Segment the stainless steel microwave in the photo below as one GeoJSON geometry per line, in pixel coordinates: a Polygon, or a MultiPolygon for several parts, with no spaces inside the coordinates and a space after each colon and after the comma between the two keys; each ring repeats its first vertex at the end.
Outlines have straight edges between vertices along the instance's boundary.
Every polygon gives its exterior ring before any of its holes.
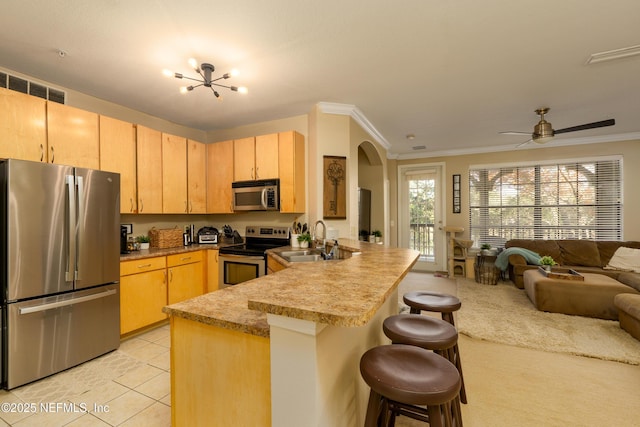
{"type": "Polygon", "coordinates": [[[265,211],[270,210],[279,211],[280,207],[279,188],[279,179],[270,179],[268,180],[260,180],[236,182],[232,183],[232,199],[234,211],[265,211]]]}

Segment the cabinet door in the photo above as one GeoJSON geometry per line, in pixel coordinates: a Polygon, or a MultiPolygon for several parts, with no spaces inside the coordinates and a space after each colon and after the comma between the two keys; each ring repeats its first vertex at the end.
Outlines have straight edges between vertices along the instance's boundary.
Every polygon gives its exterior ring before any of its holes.
{"type": "Polygon", "coordinates": [[[232,188],[234,164],[234,141],[225,141],[211,144],[207,144],[206,150],[207,152],[207,213],[233,213],[232,204],[232,188]]]}
{"type": "Polygon", "coordinates": [[[162,138],[160,132],[143,126],[137,125],[137,179],[138,201],[138,213],[162,213],[162,138]]]}
{"type": "Polygon", "coordinates": [[[120,277],[121,322],[120,323],[121,335],[166,319],[167,315],[162,312],[162,308],[167,305],[167,295],[166,270],[162,269],[143,273],[120,277]]]}
{"type": "Polygon", "coordinates": [[[187,140],[187,174],[188,196],[188,213],[206,213],[206,197],[207,193],[206,188],[206,163],[207,157],[205,144],[191,140],[187,140]]]}
{"type": "Polygon", "coordinates": [[[135,126],[131,123],[100,115],[100,169],[106,171],[115,172],[120,174],[121,189],[121,214],[137,213],[136,165],[136,147],[135,126]]]}
{"type": "Polygon", "coordinates": [[[279,157],[280,197],[280,212],[292,213],[305,212],[305,151],[304,136],[294,131],[284,132],[279,134],[279,157]]]}
{"type": "Polygon", "coordinates": [[[8,89],[0,88],[0,157],[47,162],[46,101],[40,98],[24,94],[8,89]]]}
{"type": "Polygon", "coordinates": [[[162,133],[162,187],[163,213],[171,213],[176,214],[188,212],[187,193],[187,159],[186,138],[162,133]]]}
{"type": "Polygon", "coordinates": [[[207,250],[207,287],[206,292],[211,292],[215,291],[219,289],[219,265],[218,260],[219,252],[216,248],[216,250],[207,250]]]}
{"type": "Polygon", "coordinates": [[[278,178],[279,174],[278,143],[278,134],[270,134],[256,137],[255,140],[255,175],[256,179],[269,179],[278,178]]]}
{"type": "Polygon", "coordinates": [[[255,180],[255,137],[248,137],[250,138],[238,139],[233,141],[234,160],[233,165],[234,165],[233,170],[234,181],[240,181],[255,180]]]}
{"type": "Polygon", "coordinates": [[[48,163],[53,163],[93,169],[99,169],[99,120],[97,114],[53,102],[47,102],[48,163]]]}
{"type": "Polygon", "coordinates": [[[197,262],[189,264],[168,268],[168,304],[172,304],[186,300],[204,294],[203,269],[203,262],[197,262]]]}

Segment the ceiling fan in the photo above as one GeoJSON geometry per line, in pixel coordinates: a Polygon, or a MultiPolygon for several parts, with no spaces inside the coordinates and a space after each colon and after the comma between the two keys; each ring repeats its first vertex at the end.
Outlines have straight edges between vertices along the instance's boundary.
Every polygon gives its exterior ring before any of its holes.
{"type": "Polygon", "coordinates": [[[544,116],[551,109],[547,107],[543,107],[535,110],[535,113],[540,116],[540,121],[535,125],[533,133],[525,132],[516,132],[512,131],[500,132],[501,134],[516,135],[530,135],[532,138],[518,145],[517,147],[533,142],[540,144],[544,144],[552,140],[554,136],[558,134],[578,131],[615,125],[615,119],[611,119],[575,126],[562,129],[554,130],[549,122],[546,121],[544,116]]]}

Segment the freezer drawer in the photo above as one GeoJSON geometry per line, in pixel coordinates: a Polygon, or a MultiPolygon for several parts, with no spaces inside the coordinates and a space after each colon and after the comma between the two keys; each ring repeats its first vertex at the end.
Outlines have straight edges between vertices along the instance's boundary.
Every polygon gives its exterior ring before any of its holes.
{"type": "Polygon", "coordinates": [[[6,374],[3,385],[8,390],[74,366],[118,348],[119,342],[119,284],[112,284],[85,290],[23,302],[7,304],[6,347],[3,361],[6,365],[4,370],[6,374]]]}

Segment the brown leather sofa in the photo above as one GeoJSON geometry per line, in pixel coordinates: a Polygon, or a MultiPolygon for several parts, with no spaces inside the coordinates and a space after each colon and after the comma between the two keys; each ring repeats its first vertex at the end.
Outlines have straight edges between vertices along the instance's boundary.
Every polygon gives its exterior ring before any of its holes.
{"type": "MultiPolygon", "coordinates": [[[[583,273],[590,273],[603,274],[613,278],[637,291],[640,291],[640,273],[626,272],[625,271],[604,269],[615,252],[621,246],[640,249],[640,241],[604,241],[582,240],[544,240],[514,239],[506,242],[505,248],[515,247],[527,249],[537,253],[541,256],[550,255],[558,265],[553,268],[563,272],[571,269],[583,273]]],[[[538,268],[537,265],[528,264],[524,257],[518,254],[512,254],[508,256],[509,262],[508,270],[509,277],[518,288],[524,289],[523,273],[528,269],[538,268]]]]}

